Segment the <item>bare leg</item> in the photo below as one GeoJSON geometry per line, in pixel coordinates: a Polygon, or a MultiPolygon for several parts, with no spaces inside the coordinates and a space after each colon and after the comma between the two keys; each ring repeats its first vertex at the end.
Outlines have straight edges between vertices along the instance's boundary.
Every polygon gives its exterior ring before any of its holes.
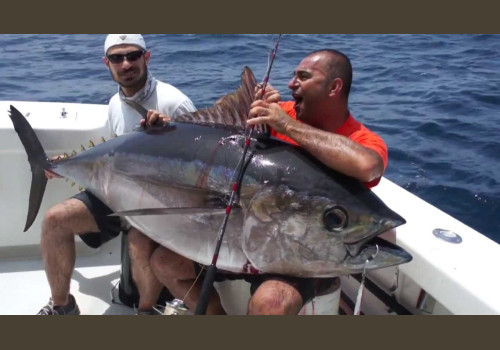
{"type": "MultiPolygon", "coordinates": [[[[197,276],[194,267],[194,262],[164,247],[160,246],[154,252],[151,259],[151,264],[153,271],[158,279],[165,285],[176,298],[183,300],[186,305],[190,310],[194,311],[201,294],[202,281],[200,280],[193,286],[197,276]],[[193,287],[187,296],[186,295],[192,286],[193,287]]],[[[226,314],[221,304],[219,296],[214,288],[211,296],[209,304],[207,308],[207,315],[219,315],[226,314]]]]}
{"type": "Polygon", "coordinates": [[[282,281],[270,279],[261,284],[252,297],[249,302],[248,313],[250,315],[297,315],[302,307],[302,297],[295,287],[282,281]]]}
{"type": "Polygon", "coordinates": [[[87,208],[80,200],[74,199],[69,200],[51,207],[46,214],[42,226],[41,246],[45,269],[52,296],[53,301],[55,305],[64,306],[68,304],[71,277],[75,263],[75,235],[82,233],[93,232],[99,232],[97,224],[87,208]]]}
{"type": "Polygon", "coordinates": [[[163,286],[154,275],[150,265],[150,259],[153,251],[157,248],[158,244],[150,239],[135,228],[130,228],[128,235],[129,249],[131,262],[132,276],[138,288],[140,298],[139,303],[139,310],[151,310],[156,305],[163,286]]]}

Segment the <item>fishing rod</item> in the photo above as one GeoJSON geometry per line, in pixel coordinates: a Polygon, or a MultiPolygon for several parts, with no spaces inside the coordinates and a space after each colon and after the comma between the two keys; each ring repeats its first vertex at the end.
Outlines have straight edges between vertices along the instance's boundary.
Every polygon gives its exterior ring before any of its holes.
{"type": "MultiPolygon", "coordinates": [[[[226,227],[235,199],[241,185],[246,162],[245,161],[247,155],[254,129],[253,125],[248,136],[245,127],[245,143],[242,156],[236,168],[235,172],[237,176],[231,187],[231,195],[226,209],[226,213],[220,228],[214,253],[211,264],[208,268],[204,280],[199,300],[195,311],[195,315],[203,315],[205,314],[214,285],[215,277],[217,272],[217,268],[216,266],[226,227]]],[[[262,92],[260,99],[262,99],[264,95],[266,87],[268,83],[273,63],[278,49],[282,34],[279,35],[274,48],[271,53],[267,71],[263,83],[261,84],[262,92]]]]}

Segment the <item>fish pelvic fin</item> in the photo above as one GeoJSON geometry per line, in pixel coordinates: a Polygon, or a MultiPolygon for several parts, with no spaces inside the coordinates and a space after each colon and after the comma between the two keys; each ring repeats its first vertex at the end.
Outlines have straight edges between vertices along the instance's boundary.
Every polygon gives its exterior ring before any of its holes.
{"type": "MultiPolygon", "coordinates": [[[[218,126],[236,129],[243,134],[246,128],[246,124],[249,114],[250,106],[254,100],[255,90],[257,83],[255,78],[249,67],[245,67],[241,76],[241,85],[235,92],[224,96],[217,101],[213,107],[208,108],[185,114],[181,116],[171,118],[171,121],[176,122],[218,126]]],[[[268,137],[270,132],[268,125],[259,125],[254,127],[254,132],[257,138],[268,137]]]]}
{"type": "Polygon", "coordinates": [[[32,174],[32,179],[29,200],[29,207],[24,232],[26,232],[31,226],[36,218],[41,205],[47,182],[44,170],[50,170],[50,163],[40,142],[36,134],[27,120],[16,108],[11,105],[9,115],[13,123],[15,131],[16,131],[26,151],[30,165],[32,174]]]}

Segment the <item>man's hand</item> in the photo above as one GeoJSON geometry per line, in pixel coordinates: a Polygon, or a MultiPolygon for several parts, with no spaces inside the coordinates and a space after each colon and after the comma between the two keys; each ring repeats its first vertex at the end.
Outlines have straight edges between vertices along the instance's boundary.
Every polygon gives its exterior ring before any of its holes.
{"type": "MultiPolygon", "coordinates": [[[[63,177],[59,175],[52,172],[48,170],[44,170],[46,178],[49,180],[55,178],[61,178],[63,177]]],[[[60,155],[58,156],[52,157],[50,160],[50,162],[55,162],[60,160],[64,158],[65,157],[60,155]]]]}
{"type": "Polygon", "coordinates": [[[170,117],[167,116],[162,114],[158,111],[154,110],[148,110],[147,118],[141,120],[141,126],[145,127],[148,126],[162,126],[166,124],[170,121],[170,117]]]}
{"type": "Polygon", "coordinates": [[[291,123],[295,122],[287,113],[282,110],[280,106],[276,103],[268,103],[262,100],[254,101],[250,107],[249,118],[247,121],[247,125],[252,126],[250,125],[266,124],[268,125],[277,132],[283,134],[287,134],[287,129],[291,123]]]}
{"type": "Polygon", "coordinates": [[[281,101],[281,97],[280,93],[269,84],[266,85],[265,91],[263,91],[262,86],[262,84],[258,84],[255,88],[255,100],[262,100],[268,103],[276,103],[281,101]]]}
{"type": "Polygon", "coordinates": [[[44,170],[46,178],[49,180],[55,178],[61,178],[63,177],[59,175],[49,171],[50,170],[44,170]]]}

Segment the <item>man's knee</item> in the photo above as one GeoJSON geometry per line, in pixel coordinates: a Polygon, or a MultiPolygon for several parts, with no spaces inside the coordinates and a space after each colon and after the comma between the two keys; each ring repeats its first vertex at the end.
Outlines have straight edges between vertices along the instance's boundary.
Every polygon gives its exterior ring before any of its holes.
{"type": "Polygon", "coordinates": [[[154,241],[152,240],[147,236],[138,230],[134,228],[130,228],[128,232],[128,238],[129,246],[147,251],[153,252],[153,250],[159,245],[154,241]]]}
{"type": "Polygon", "coordinates": [[[70,218],[72,217],[73,213],[72,207],[69,207],[63,204],[62,202],[51,207],[45,214],[43,222],[43,227],[46,233],[62,231],[67,231],[71,224],[70,218]]]}
{"type": "Polygon", "coordinates": [[[151,256],[150,263],[153,272],[158,276],[172,280],[182,280],[195,278],[194,263],[190,260],[164,247],[160,246],[155,250],[151,256]]]}
{"type": "Polygon", "coordinates": [[[42,224],[44,228],[55,227],[60,226],[61,222],[61,211],[58,206],[58,205],[51,207],[45,214],[44,219],[42,224]]]}
{"type": "Polygon", "coordinates": [[[128,233],[128,246],[131,258],[134,259],[149,260],[153,252],[157,246],[157,243],[153,241],[148,237],[141,232],[134,228],[131,228],[128,233]]]}
{"type": "Polygon", "coordinates": [[[52,206],[45,214],[42,226],[42,234],[66,234],[73,235],[88,232],[97,232],[98,230],[97,226],[89,210],[81,201],[75,199],[71,199],[52,206]]]}
{"type": "Polygon", "coordinates": [[[169,258],[171,255],[168,249],[162,247],[158,247],[152,254],[150,260],[150,264],[152,269],[155,274],[160,274],[164,276],[171,277],[168,268],[167,270],[169,258]]]}
{"type": "Polygon", "coordinates": [[[268,280],[260,285],[250,300],[248,307],[248,313],[251,315],[294,315],[298,313],[302,306],[302,297],[296,288],[284,282],[275,280],[268,280]]]}

